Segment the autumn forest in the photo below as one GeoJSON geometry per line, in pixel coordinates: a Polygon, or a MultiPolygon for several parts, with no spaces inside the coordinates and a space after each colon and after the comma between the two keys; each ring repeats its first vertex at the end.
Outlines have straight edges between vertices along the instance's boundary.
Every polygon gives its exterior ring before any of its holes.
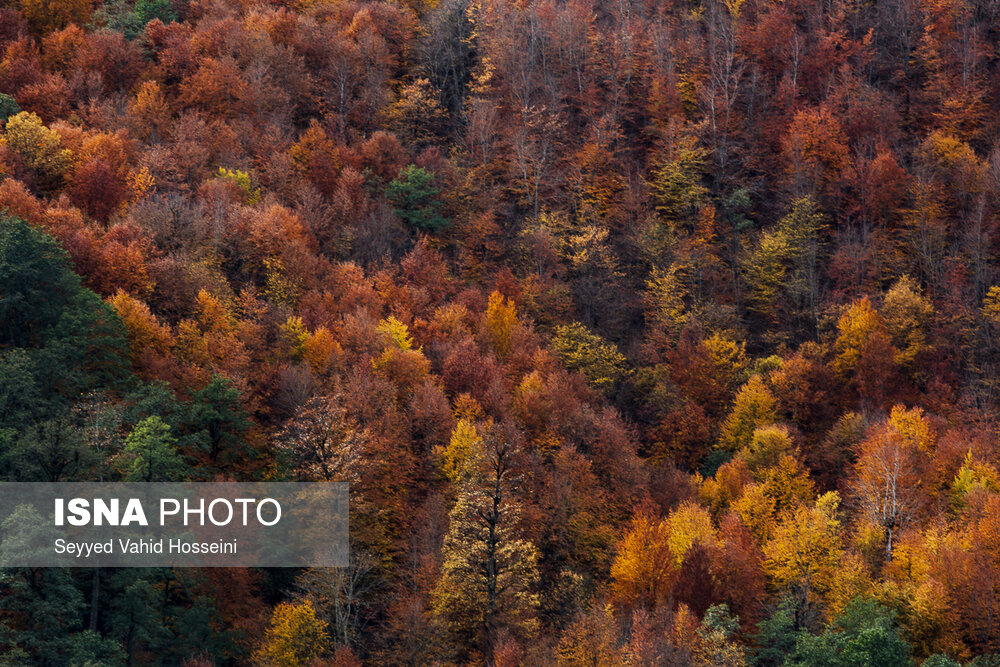
{"type": "Polygon", "coordinates": [[[0,17],[0,478],[10,481],[349,481],[351,565],[337,569],[25,568],[0,570],[0,665],[312,666],[409,665],[997,666],[1000,657],[1000,1],[988,0],[5,0],[0,17]]]}

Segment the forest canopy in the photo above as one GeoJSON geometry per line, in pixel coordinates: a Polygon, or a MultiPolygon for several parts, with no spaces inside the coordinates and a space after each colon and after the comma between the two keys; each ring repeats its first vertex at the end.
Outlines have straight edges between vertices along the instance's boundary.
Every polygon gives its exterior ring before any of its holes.
{"type": "Polygon", "coordinates": [[[341,569],[8,569],[0,572],[0,663],[7,665],[634,665],[996,665],[1000,663],[1000,57],[1000,4],[992,0],[620,0],[9,0],[0,7],[0,470],[3,481],[339,481],[351,484],[351,562],[341,569]]]}

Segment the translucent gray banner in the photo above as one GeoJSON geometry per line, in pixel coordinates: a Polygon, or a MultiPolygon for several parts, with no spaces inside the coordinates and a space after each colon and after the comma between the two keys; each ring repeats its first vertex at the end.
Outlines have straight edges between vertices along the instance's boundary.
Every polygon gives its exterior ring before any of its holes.
{"type": "Polygon", "coordinates": [[[0,483],[0,567],[346,567],[348,563],[348,484],[342,483],[0,483]]]}

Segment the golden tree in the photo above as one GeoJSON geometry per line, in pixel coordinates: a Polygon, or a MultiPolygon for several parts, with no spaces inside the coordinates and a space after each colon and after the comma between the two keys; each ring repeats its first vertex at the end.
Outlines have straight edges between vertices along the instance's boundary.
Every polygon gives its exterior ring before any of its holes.
{"type": "Polygon", "coordinates": [[[836,492],[828,492],[819,498],[814,506],[801,508],[777,526],[771,539],[764,545],[765,571],[775,588],[788,590],[798,597],[803,604],[810,604],[818,595],[821,599],[832,590],[839,573],[839,569],[844,550],[840,533],[840,523],[836,516],[840,500],[836,492]]]}
{"type": "Polygon", "coordinates": [[[521,505],[516,496],[518,477],[514,466],[518,449],[515,435],[504,427],[490,426],[475,444],[467,480],[460,488],[457,500],[450,514],[450,524],[442,549],[443,560],[441,576],[433,593],[435,613],[457,644],[468,644],[485,655],[490,655],[504,632],[522,639],[530,638],[537,630],[536,609],[539,601],[534,591],[538,577],[537,565],[538,553],[532,542],[524,537],[520,524],[521,505]]]}
{"type": "Polygon", "coordinates": [[[305,667],[326,653],[329,638],[325,622],[318,618],[311,602],[307,600],[296,604],[282,602],[275,608],[261,646],[254,654],[254,662],[263,667],[305,667]]]}

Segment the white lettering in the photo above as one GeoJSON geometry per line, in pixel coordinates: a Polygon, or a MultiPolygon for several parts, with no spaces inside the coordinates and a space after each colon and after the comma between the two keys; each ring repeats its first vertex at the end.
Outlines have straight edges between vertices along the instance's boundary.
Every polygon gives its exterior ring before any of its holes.
{"type": "Polygon", "coordinates": [[[271,498],[265,498],[258,503],[257,515],[258,521],[265,526],[271,526],[277,523],[281,517],[281,508],[279,503],[275,500],[271,498]],[[275,514],[274,519],[270,522],[265,521],[263,517],[262,510],[265,503],[273,503],[275,510],[275,514]]]}

